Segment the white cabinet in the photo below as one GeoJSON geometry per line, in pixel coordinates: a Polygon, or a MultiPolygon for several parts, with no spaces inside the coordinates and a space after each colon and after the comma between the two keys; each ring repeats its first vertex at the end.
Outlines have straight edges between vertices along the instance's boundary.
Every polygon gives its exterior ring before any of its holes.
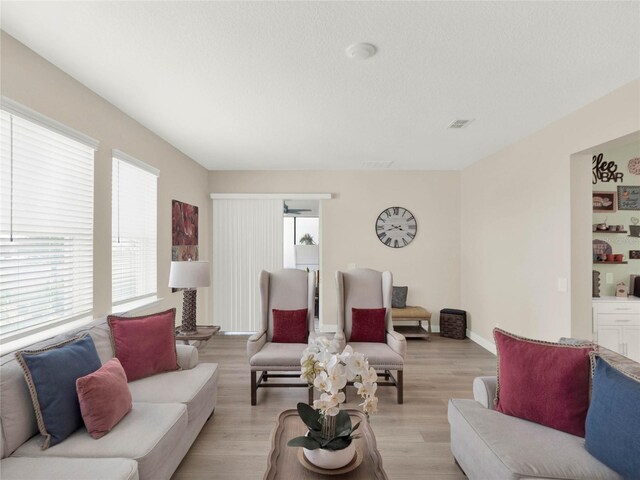
{"type": "Polygon", "coordinates": [[[636,297],[621,298],[611,297],[603,297],[593,300],[594,323],[596,330],[596,340],[599,345],[628,357],[640,363],[640,299],[636,297]]]}

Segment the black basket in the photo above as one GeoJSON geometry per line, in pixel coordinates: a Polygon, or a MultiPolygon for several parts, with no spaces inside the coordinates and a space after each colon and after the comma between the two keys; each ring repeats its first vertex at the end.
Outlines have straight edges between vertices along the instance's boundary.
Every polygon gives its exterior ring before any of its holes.
{"type": "Polygon", "coordinates": [[[466,339],[466,334],[467,323],[466,316],[466,311],[454,309],[444,309],[440,311],[440,336],[456,339],[466,339]]]}

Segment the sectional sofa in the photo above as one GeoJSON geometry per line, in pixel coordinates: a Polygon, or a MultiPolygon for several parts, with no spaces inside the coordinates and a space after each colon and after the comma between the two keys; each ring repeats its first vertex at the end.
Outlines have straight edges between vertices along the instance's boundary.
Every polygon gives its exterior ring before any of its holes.
{"type": "MultiPolygon", "coordinates": [[[[204,425],[213,413],[216,405],[218,368],[216,363],[199,363],[197,348],[187,345],[177,345],[177,359],[181,370],[162,373],[130,382],[129,387],[133,400],[133,409],[103,438],[93,439],[83,427],[58,445],[42,450],[32,401],[20,366],[11,352],[0,357],[0,471],[3,480],[22,479],[45,480],[95,479],[152,480],[169,479],[180,463],[204,425]]],[[[104,318],[84,328],[29,346],[24,349],[37,349],[86,332],[92,337],[102,364],[114,356],[109,327],[104,318]]]]}
{"type": "MultiPolygon", "coordinates": [[[[451,434],[451,450],[456,461],[470,480],[503,479],[537,479],[622,480],[623,477],[591,455],[585,448],[585,439],[580,437],[496,411],[493,404],[496,396],[497,378],[493,377],[477,377],[473,383],[474,400],[464,399],[450,399],[448,407],[448,418],[451,434]]],[[[601,348],[599,353],[608,361],[625,371],[640,378],[640,364],[601,348]]],[[[636,439],[636,448],[640,447],[640,441],[636,439]]],[[[640,471],[632,478],[640,478],[640,471]]]]}

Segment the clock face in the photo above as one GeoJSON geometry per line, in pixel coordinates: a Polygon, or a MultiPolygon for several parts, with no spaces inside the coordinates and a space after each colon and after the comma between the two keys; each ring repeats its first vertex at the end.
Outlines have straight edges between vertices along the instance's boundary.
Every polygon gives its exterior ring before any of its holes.
{"type": "Polygon", "coordinates": [[[376,233],[380,241],[390,248],[401,248],[407,246],[415,238],[417,231],[417,223],[415,217],[406,209],[402,207],[391,207],[384,210],[378,217],[376,221],[376,233]]]}

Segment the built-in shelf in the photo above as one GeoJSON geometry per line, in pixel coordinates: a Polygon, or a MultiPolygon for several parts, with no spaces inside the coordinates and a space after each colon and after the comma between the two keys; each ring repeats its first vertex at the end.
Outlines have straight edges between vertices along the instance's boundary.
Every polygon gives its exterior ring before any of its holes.
{"type": "Polygon", "coordinates": [[[608,261],[603,262],[602,261],[598,262],[592,262],[595,264],[626,264],[629,262],[625,261],[620,262],[610,261],[612,262],[608,261]]]}
{"type": "Polygon", "coordinates": [[[592,232],[592,233],[597,234],[603,233],[618,234],[626,234],[629,232],[625,230],[621,231],[600,230],[599,230],[597,230],[592,232]]]}

